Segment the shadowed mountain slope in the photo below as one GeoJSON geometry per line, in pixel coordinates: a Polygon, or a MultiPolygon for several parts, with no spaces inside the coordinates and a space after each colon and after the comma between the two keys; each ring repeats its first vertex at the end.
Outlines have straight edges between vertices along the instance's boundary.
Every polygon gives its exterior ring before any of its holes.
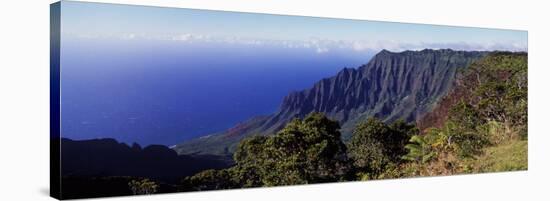
{"type": "MultiPolygon", "coordinates": [[[[231,165],[226,159],[220,157],[206,156],[196,157],[198,156],[178,155],[174,150],[162,145],[152,145],[142,148],[136,144],[129,146],[123,143],[120,143],[113,139],[73,140],[64,138],[60,140],[61,146],[61,173],[63,177],[97,177],[120,176],[142,177],[156,179],[171,183],[178,182],[183,177],[192,175],[205,169],[218,169],[225,168],[231,165]]],[[[59,143],[58,140],[51,140],[55,143],[59,143]]]]}

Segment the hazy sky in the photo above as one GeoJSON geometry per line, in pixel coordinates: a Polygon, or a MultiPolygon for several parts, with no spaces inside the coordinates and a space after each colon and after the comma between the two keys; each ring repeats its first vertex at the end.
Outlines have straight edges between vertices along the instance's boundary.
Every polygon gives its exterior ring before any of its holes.
{"type": "Polygon", "coordinates": [[[527,31],[457,27],[353,20],[275,15],[212,11],[175,8],[166,8],[63,1],[62,6],[62,32],[64,37],[116,39],[127,40],[171,40],[183,42],[216,42],[239,43],[257,45],[281,45],[287,47],[302,47],[311,48],[320,53],[327,52],[334,48],[347,48],[357,51],[377,51],[384,49],[399,51],[408,49],[441,48],[447,48],[467,50],[498,50],[527,51],[527,31]]]}

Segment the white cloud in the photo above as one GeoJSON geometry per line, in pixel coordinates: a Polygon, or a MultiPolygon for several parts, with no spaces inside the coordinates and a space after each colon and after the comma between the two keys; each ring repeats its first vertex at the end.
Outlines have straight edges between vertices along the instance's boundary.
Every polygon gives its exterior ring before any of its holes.
{"type": "Polygon", "coordinates": [[[333,49],[350,50],[360,52],[377,52],[383,49],[396,52],[408,50],[437,49],[473,50],[486,51],[498,50],[517,51],[527,51],[527,44],[511,41],[502,41],[486,43],[474,43],[462,41],[444,43],[436,42],[417,42],[413,43],[405,41],[387,40],[380,40],[376,41],[366,40],[333,40],[316,38],[312,38],[304,40],[278,40],[262,38],[246,38],[235,36],[221,36],[194,34],[190,33],[160,34],[153,35],[151,34],[124,33],[116,35],[95,35],[91,34],[83,35],[76,35],[76,37],[86,39],[111,38],[117,38],[125,40],[171,40],[177,42],[211,42],[258,46],[263,45],[280,46],[286,48],[299,48],[310,49],[317,53],[326,53],[333,49]]]}
{"type": "Polygon", "coordinates": [[[121,39],[126,40],[132,40],[136,38],[136,34],[132,33],[124,33],[126,34],[122,34],[120,37],[121,39]]]}
{"type": "Polygon", "coordinates": [[[320,54],[328,52],[330,50],[327,48],[317,47],[316,52],[320,54]]]}
{"type": "Polygon", "coordinates": [[[181,35],[177,35],[173,37],[172,36],[172,40],[177,41],[187,41],[191,39],[192,39],[192,35],[190,34],[179,34],[181,35]]]}

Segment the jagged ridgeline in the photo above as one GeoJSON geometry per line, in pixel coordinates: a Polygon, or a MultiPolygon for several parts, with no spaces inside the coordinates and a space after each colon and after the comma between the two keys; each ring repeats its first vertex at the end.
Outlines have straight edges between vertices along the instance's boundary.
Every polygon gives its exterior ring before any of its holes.
{"type": "Polygon", "coordinates": [[[335,76],[323,79],[314,84],[312,88],[300,91],[292,92],[284,98],[279,109],[273,115],[254,117],[241,123],[226,131],[191,140],[177,145],[173,148],[180,154],[207,154],[228,155],[234,151],[239,141],[248,136],[255,135],[269,135],[275,133],[294,118],[302,118],[312,112],[323,112],[329,117],[339,122],[341,126],[342,137],[346,140],[350,138],[352,130],[356,123],[371,117],[377,117],[388,123],[400,119],[410,122],[416,121],[433,108],[440,98],[446,94],[452,86],[457,73],[468,66],[473,62],[485,56],[489,52],[469,51],[456,51],[448,49],[438,50],[431,50],[427,49],[420,51],[391,52],[383,50],[374,56],[368,63],[357,68],[344,68],[335,76]]]}

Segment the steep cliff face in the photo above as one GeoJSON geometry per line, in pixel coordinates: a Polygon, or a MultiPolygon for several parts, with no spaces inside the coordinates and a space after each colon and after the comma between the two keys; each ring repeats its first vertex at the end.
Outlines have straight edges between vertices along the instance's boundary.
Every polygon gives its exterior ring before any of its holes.
{"type": "Polygon", "coordinates": [[[447,50],[438,50],[407,51],[396,53],[383,50],[372,58],[370,62],[356,69],[345,68],[333,77],[323,79],[314,84],[312,88],[301,91],[292,92],[284,98],[278,111],[271,115],[262,117],[257,117],[242,123],[233,128],[221,133],[189,141],[176,146],[175,150],[181,154],[195,153],[230,154],[239,140],[247,136],[255,134],[273,134],[294,118],[301,118],[312,112],[322,112],[341,123],[342,127],[343,138],[348,139],[355,124],[360,121],[373,116],[380,118],[387,122],[402,119],[410,122],[416,120],[432,109],[433,105],[451,88],[456,74],[460,70],[467,67],[471,63],[487,54],[486,52],[476,52],[447,50]]]}

